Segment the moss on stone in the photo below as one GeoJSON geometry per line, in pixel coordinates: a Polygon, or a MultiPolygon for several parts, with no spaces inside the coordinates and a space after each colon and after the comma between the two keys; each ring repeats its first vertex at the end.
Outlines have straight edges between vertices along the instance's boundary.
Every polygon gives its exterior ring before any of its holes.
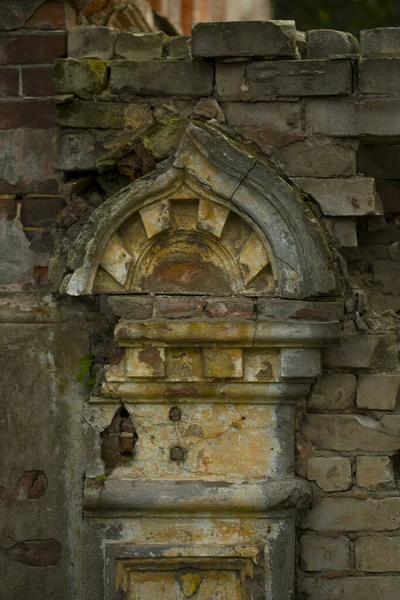
{"type": "Polygon", "coordinates": [[[189,123],[188,119],[182,118],[167,118],[153,125],[143,137],[143,143],[146,149],[158,160],[166,158],[171,155],[176,151],[189,123]]]}

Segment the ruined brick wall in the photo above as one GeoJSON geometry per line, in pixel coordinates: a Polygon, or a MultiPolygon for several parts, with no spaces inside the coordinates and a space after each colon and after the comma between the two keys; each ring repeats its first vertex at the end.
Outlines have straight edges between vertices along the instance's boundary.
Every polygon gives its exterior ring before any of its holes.
{"type": "MultiPolygon", "coordinates": [[[[21,252],[33,271],[2,285],[3,322],[13,324],[6,348],[35,348],[40,337],[32,322],[47,318],[47,336],[78,321],[82,348],[79,354],[63,343],[69,336],[61,331],[57,344],[59,361],[75,355],[66,384],[64,366],[56,362],[58,392],[50,388],[45,397],[55,399],[73,386],[77,413],[89,390],[75,389],[79,371],[93,364],[92,377],[101,381],[103,364],[119,362],[108,346],[111,326],[98,314],[109,310],[50,296],[42,268],[46,268],[55,240],[57,260],[53,262],[52,282],[57,289],[67,271],[64,263],[67,251],[98,206],[127,185],[152,172],[176,152],[189,123],[215,122],[239,135],[252,152],[260,151],[303,193],[326,232],[340,275],[340,293],[317,306],[306,296],[289,315],[284,309],[285,300],[274,303],[259,297],[235,300],[177,297],[146,298],[127,308],[136,319],[217,318],[270,319],[306,322],[320,317],[321,305],[333,321],[331,301],[342,303],[342,345],[324,351],[323,372],[316,380],[308,397],[299,403],[297,419],[297,473],[312,485],[312,499],[298,520],[297,598],[303,600],[368,599],[397,600],[400,588],[399,479],[400,426],[398,412],[400,373],[398,354],[400,177],[399,147],[400,29],[376,30],[361,33],[361,49],[350,35],[338,32],[295,32],[294,27],[244,23],[195,26],[191,43],[185,38],[168,39],[161,33],[140,37],[103,28],[77,28],[68,34],[68,58],[54,61],[57,136],[54,154],[55,172],[49,168],[47,133],[54,124],[49,99],[38,100],[13,97],[3,104],[5,124],[12,124],[14,111],[24,109],[14,121],[22,127],[6,129],[3,200],[22,200],[22,221],[31,246],[20,242],[13,256],[21,252]],[[14,174],[16,148],[29,147],[31,137],[44,143],[32,152],[35,158],[44,157],[42,172],[14,174]],[[87,321],[96,320],[90,350],[87,321]],[[26,110],[32,104],[49,107],[43,112],[26,110]],[[43,137],[34,135],[36,123],[46,130],[43,137]],[[17,344],[15,329],[24,328],[17,344]],[[33,330],[27,340],[26,321],[33,330]]],[[[74,549],[80,544],[70,539],[81,492],[79,477],[72,483],[76,496],[65,519],[65,532],[61,536],[54,525],[34,531],[31,511],[27,517],[29,534],[11,520],[2,546],[6,566],[17,556],[17,569],[26,568],[30,547],[17,544],[51,540],[48,563],[39,585],[32,574],[32,585],[44,589],[67,576],[68,560],[54,573],[58,543],[74,549]]],[[[43,468],[44,460],[32,460],[56,441],[45,436],[48,445],[18,454],[10,472],[1,480],[0,501],[5,514],[28,501],[29,511],[45,510],[38,488],[60,475],[64,480],[72,467],[66,458],[59,464],[43,468]]],[[[24,416],[30,388],[14,389],[19,367],[8,385],[15,402],[15,411],[24,416]]],[[[22,86],[31,69],[47,67],[5,66],[8,93],[12,95],[12,72],[21,71],[22,86]]],[[[53,61],[52,43],[64,33],[31,33],[47,39],[42,60],[53,61]]],[[[62,435],[80,437],[76,414],[65,426],[62,435]]],[[[33,372],[42,373],[55,367],[41,359],[33,372]]],[[[36,431],[45,429],[39,417],[45,406],[38,400],[36,431]]],[[[2,40],[10,47],[19,33],[2,33],[2,40]]],[[[5,585],[18,591],[17,570],[5,585]]],[[[84,466],[76,456],[77,472],[83,478],[84,466]]],[[[127,317],[123,302],[113,313],[127,317]]],[[[4,273],[16,262],[5,259],[4,273]]],[[[22,60],[10,52],[8,61],[22,60]]]]}

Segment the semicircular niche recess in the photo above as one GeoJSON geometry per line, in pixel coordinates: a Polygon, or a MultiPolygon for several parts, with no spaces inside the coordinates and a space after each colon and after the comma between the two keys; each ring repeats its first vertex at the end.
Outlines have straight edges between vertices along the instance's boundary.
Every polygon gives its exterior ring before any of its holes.
{"type": "Polygon", "coordinates": [[[267,240],[250,220],[222,203],[206,198],[193,198],[193,191],[186,187],[186,193],[182,188],[175,198],[157,200],[146,205],[129,216],[107,242],[98,261],[99,265],[93,288],[93,293],[122,293],[199,294],[272,294],[275,288],[274,279],[274,267],[267,240]]]}

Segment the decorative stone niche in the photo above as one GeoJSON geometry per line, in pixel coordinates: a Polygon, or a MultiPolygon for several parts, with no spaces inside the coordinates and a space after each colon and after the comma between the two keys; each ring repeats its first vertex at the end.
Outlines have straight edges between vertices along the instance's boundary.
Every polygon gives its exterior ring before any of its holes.
{"type": "Polygon", "coordinates": [[[91,397],[85,411],[86,473],[82,535],[83,597],[89,599],[151,599],[288,600],[293,598],[294,553],[296,512],[309,500],[308,484],[294,475],[294,422],[296,401],[306,395],[315,376],[320,372],[320,349],[338,342],[340,330],[334,298],[338,288],[332,259],[321,226],[297,190],[262,157],[254,155],[216,127],[189,127],[177,154],[154,173],[130,185],[96,210],[68,254],[69,272],[61,289],[71,295],[108,294],[110,311],[116,308],[115,296],[124,295],[129,317],[119,315],[113,335],[119,348],[119,362],[107,367],[99,393],[91,397]],[[139,297],[151,297],[172,296],[177,304],[196,307],[186,318],[134,317],[139,297]],[[219,297],[222,307],[219,318],[203,309],[211,296],[219,297]],[[105,441],[118,450],[106,471],[103,460],[105,441]],[[267,318],[257,314],[259,301],[271,303],[267,318]],[[238,313],[230,314],[224,303],[236,298],[238,313]],[[306,319],[295,317],[297,301],[301,299],[306,319]],[[117,453],[128,444],[130,451],[124,458],[117,453]],[[279,297],[279,318],[274,308],[279,297]],[[317,302],[322,296],[332,302],[317,302]],[[247,311],[239,312],[243,301],[247,311]]]}

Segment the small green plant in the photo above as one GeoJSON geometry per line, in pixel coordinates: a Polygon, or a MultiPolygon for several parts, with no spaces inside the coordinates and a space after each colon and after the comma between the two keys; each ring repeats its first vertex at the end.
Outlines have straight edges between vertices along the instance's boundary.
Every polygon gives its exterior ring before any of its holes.
{"type": "Polygon", "coordinates": [[[80,359],[80,366],[79,373],[76,380],[78,383],[82,382],[89,373],[93,363],[93,360],[87,355],[80,359]]]}

